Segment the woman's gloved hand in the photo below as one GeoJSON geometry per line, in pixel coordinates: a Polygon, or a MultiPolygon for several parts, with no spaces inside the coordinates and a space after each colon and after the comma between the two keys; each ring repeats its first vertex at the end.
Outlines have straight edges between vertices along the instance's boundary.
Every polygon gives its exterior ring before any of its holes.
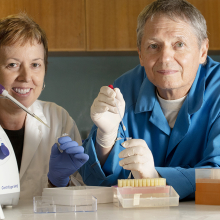
{"type": "Polygon", "coordinates": [[[90,112],[91,118],[96,126],[98,127],[96,140],[99,145],[103,147],[112,147],[117,136],[117,133],[120,121],[121,121],[115,102],[117,102],[118,107],[120,111],[121,116],[123,119],[125,108],[125,102],[123,98],[123,96],[118,88],[112,89],[107,86],[102,86],[104,87],[101,87],[100,91],[97,97],[94,101],[91,107],[91,111],[90,112]]]}
{"type": "Polygon", "coordinates": [[[135,179],[148,178],[157,178],[160,176],[159,175],[155,168],[153,156],[145,141],[141,139],[132,139],[122,143],[122,147],[127,148],[119,153],[119,158],[124,158],[119,163],[120,166],[127,170],[131,170],[133,175],[135,179]]]}
{"type": "Polygon", "coordinates": [[[62,153],[59,151],[58,146],[56,143],[52,146],[49,164],[49,168],[48,177],[51,183],[56,186],[59,187],[64,187],[68,185],[69,180],[69,176],[78,170],[82,165],[86,163],[89,158],[89,156],[88,155],[84,153],[84,149],[81,145],[80,147],[77,142],[73,141],[72,140],[69,136],[64,136],[66,137],[61,137],[57,140],[60,144],[59,148],[64,151],[62,153]]]}
{"type": "Polygon", "coordinates": [[[2,160],[6,158],[9,154],[9,151],[7,147],[2,143],[1,142],[0,151],[0,159],[2,160]]]}

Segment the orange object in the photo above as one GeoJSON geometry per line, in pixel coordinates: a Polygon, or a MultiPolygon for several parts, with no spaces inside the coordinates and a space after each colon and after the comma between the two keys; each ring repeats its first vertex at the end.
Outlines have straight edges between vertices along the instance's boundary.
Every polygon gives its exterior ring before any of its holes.
{"type": "Polygon", "coordinates": [[[211,192],[220,193],[220,183],[196,183],[196,191],[199,192],[211,192]]]}
{"type": "Polygon", "coordinates": [[[195,195],[195,204],[212,205],[220,205],[220,193],[212,192],[197,192],[196,190],[195,195]]]}
{"type": "Polygon", "coordinates": [[[202,169],[200,168],[195,170],[196,184],[195,200],[195,204],[212,205],[220,205],[220,168],[206,168],[202,169]]]}
{"type": "Polygon", "coordinates": [[[202,181],[197,182],[196,185],[195,200],[195,204],[212,205],[220,205],[220,184],[219,180],[212,180],[212,182],[210,183],[205,183],[202,181]]]}

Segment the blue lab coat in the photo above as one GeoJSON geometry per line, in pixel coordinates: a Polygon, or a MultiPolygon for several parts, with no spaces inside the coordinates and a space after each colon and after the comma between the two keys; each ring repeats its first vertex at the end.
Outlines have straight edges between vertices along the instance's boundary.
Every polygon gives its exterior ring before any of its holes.
{"type": "Polygon", "coordinates": [[[88,138],[84,143],[85,152],[90,156],[89,161],[79,170],[86,185],[103,185],[108,186],[115,185],[118,179],[127,178],[130,172],[119,166],[119,159],[118,154],[124,149],[121,145],[125,137],[131,137],[134,139],[141,139],[145,140],[153,155],[156,169],[161,176],[166,179],[168,185],[172,185],[179,195],[181,199],[185,198],[190,199],[194,198],[195,194],[195,168],[216,167],[220,167],[220,64],[208,57],[206,66],[200,65],[198,69],[196,77],[190,90],[179,112],[173,129],[170,128],[161,108],[156,95],[156,88],[147,78],[144,67],[139,65],[126,73],[120,77],[115,81],[114,86],[120,89],[124,97],[126,105],[123,121],[126,128],[125,134],[120,124],[119,128],[118,137],[123,138],[116,142],[107,159],[102,168],[96,156],[95,145],[97,127],[94,125],[88,138]]]}

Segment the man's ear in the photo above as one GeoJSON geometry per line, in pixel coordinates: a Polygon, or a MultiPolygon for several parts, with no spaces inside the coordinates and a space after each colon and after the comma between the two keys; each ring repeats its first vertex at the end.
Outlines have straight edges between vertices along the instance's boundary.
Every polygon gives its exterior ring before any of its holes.
{"type": "Polygon", "coordinates": [[[140,62],[141,67],[142,66],[144,66],[142,57],[141,52],[138,47],[139,60],[140,62]]]}
{"type": "Polygon", "coordinates": [[[209,41],[207,37],[202,43],[201,45],[200,52],[200,64],[202,64],[206,62],[208,52],[209,46],[209,41]]]}

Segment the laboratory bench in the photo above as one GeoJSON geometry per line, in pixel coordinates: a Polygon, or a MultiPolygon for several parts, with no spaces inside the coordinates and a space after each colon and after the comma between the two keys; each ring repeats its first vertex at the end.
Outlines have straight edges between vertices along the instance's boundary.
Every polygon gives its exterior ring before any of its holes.
{"type": "Polygon", "coordinates": [[[95,212],[57,213],[39,214],[33,213],[33,201],[29,200],[21,200],[18,205],[12,208],[4,208],[3,211],[5,216],[5,220],[54,220],[70,220],[74,219],[85,220],[117,220],[130,219],[135,220],[147,219],[174,220],[212,220],[220,220],[220,206],[206,205],[196,205],[194,201],[180,202],[179,206],[174,207],[158,208],[145,208],[129,209],[125,209],[121,207],[116,207],[113,203],[103,204],[97,204],[97,212],[95,212]]]}

